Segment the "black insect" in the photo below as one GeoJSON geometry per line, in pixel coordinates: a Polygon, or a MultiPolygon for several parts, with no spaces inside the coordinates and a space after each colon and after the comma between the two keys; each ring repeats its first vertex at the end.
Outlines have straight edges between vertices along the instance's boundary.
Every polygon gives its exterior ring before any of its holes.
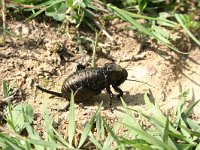
{"type": "Polygon", "coordinates": [[[71,90],[76,93],[75,94],[74,98],[76,102],[81,102],[101,93],[102,90],[106,88],[107,91],[110,96],[110,101],[109,105],[111,109],[112,103],[113,94],[110,88],[111,85],[118,94],[117,96],[119,97],[123,95],[123,91],[118,87],[127,79],[128,75],[128,74],[127,70],[123,68],[119,65],[112,63],[106,63],[104,67],[100,68],[98,67],[86,68],[82,65],[79,65],[77,71],[69,76],[64,82],[61,89],[61,93],[56,92],[47,90],[39,86],[35,86],[42,91],[59,97],[63,97],[69,99],[70,99],[71,94],[71,90]]]}

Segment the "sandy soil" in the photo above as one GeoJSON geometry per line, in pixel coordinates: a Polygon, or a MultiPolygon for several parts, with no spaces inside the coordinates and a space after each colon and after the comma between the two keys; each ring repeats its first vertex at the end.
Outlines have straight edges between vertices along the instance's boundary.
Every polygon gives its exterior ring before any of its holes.
{"type": "MultiPolygon", "coordinates": [[[[8,19],[8,25],[11,30],[16,36],[8,37],[6,44],[0,47],[0,79],[9,81],[15,80],[15,88],[17,92],[13,103],[27,102],[33,106],[35,111],[38,115],[34,121],[35,127],[38,131],[41,127],[37,125],[42,123],[40,115],[41,111],[41,104],[46,103],[52,118],[54,118],[57,127],[63,135],[67,135],[68,118],[69,112],[58,112],[53,109],[58,109],[62,108],[68,103],[65,99],[53,97],[36,89],[34,85],[37,83],[48,89],[59,91],[64,80],[68,75],[74,72],[78,63],[82,63],[88,67],[90,67],[92,52],[91,42],[78,39],[81,36],[90,36],[92,40],[95,38],[93,33],[84,29],[79,31],[71,27],[67,34],[62,25],[48,20],[43,21],[35,19],[27,23],[22,23],[22,20],[8,19]]],[[[135,108],[144,109],[144,102],[143,97],[145,92],[150,93],[152,99],[156,99],[164,113],[173,112],[180,100],[180,87],[191,90],[187,102],[200,99],[200,55],[199,48],[185,35],[179,30],[181,37],[177,41],[177,45],[180,49],[189,53],[188,55],[184,55],[178,54],[170,50],[163,46],[158,46],[151,40],[137,37],[135,32],[127,30],[128,24],[118,19],[116,19],[106,25],[106,29],[113,39],[112,41],[104,35],[101,35],[97,51],[97,65],[102,66],[108,62],[116,62],[128,70],[128,78],[147,82],[156,88],[140,83],[131,81],[126,81],[121,86],[124,92],[124,99],[130,108],[135,108]]],[[[121,102],[115,97],[113,103],[114,113],[111,113],[107,108],[109,97],[104,90],[101,95],[95,97],[82,104],[76,104],[76,118],[77,126],[83,126],[94,113],[99,103],[104,100],[104,107],[101,111],[110,123],[114,123],[118,119],[117,117],[123,110],[121,102]]],[[[194,108],[195,120],[200,121],[198,116],[200,113],[199,105],[194,108]]],[[[4,100],[1,88],[0,101],[4,100]]]]}

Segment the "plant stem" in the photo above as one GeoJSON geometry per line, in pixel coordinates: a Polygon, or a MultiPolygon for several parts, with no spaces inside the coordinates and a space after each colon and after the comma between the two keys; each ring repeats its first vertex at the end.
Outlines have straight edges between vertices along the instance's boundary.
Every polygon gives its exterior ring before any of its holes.
{"type": "Polygon", "coordinates": [[[101,29],[97,34],[97,30],[96,32],[95,41],[93,50],[92,61],[92,67],[96,67],[96,63],[95,59],[96,55],[96,51],[99,39],[100,33],[101,35],[101,29]]]}
{"type": "Polygon", "coordinates": [[[1,9],[2,13],[3,29],[3,37],[5,40],[6,36],[5,38],[6,34],[6,11],[5,0],[2,0],[2,11],[1,9]]]}

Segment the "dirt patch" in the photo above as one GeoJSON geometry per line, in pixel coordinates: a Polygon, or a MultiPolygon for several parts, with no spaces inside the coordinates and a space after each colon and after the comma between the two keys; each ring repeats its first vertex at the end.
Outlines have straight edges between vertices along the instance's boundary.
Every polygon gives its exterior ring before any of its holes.
{"type": "MultiPolygon", "coordinates": [[[[94,39],[93,33],[86,31],[78,31],[73,28],[63,34],[63,30],[61,24],[55,24],[33,20],[27,23],[23,23],[18,20],[12,20],[10,19],[8,23],[10,30],[18,36],[7,38],[6,45],[0,47],[0,80],[15,80],[15,86],[20,93],[18,99],[13,103],[17,103],[22,101],[27,102],[33,106],[36,113],[41,113],[41,106],[42,102],[47,104],[51,117],[53,117],[59,130],[65,135],[67,135],[67,131],[69,112],[58,112],[53,109],[63,108],[68,102],[60,98],[56,98],[37,90],[34,85],[37,83],[47,88],[55,91],[59,91],[63,81],[69,75],[74,72],[77,64],[81,63],[90,67],[91,57],[91,42],[78,39],[78,37],[87,35],[94,39]]],[[[200,97],[200,70],[200,57],[199,48],[188,42],[188,49],[189,55],[181,55],[169,50],[162,46],[158,46],[150,40],[146,39],[141,39],[136,36],[134,32],[127,29],[128,24],[118,19],[109,23],[106,29],[113,39],[113,42],[103,34],[100,38],[97,53],[97,65],[102,66],[108,62],[120,62],[119,64],[128,70],[129,78],[147,82],[156,88],[140,83],[131,81],[126,81],[121,87],[124,92],[124,99],[128,106],[132,108],[137,108],[144,109],[144,102],[143,97],[146,92],[150,93],[152,99],[157,100],[164,113],[172,112],[179,102],[180,84],[185,89],[190,89],[190,95],[187,100],[188,103],[193,100],[198,100],[200,97]]],[[[76,121],[78,126],[83,126],[94,113],[99,103],[103,100],[105,109],[102,107],[102,112],[111,123],[115,122],[118,116],[123,110],[121,102],[117,98],[113,101],[114,113],[112,113],[107,109],[109,96],[104,91],[102,94],[93,98],[82,105],[76,105],[76,121]]],[[[200,114],[199,105],[194,108],[194,118],[199,121],[198,115],[200,114]]],[[[3,101],[2,88],[0,98],[3,101]]],[[[36,119],[36,122],[41,122],[36,119]]]]}

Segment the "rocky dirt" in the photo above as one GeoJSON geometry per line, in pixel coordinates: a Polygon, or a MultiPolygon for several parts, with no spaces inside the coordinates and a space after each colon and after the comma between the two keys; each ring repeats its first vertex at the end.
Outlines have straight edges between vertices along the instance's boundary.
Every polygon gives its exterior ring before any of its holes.
{"type": "MultiPolygon", "coordinates": [[[[51,116],[55,121],[57,127],[64,136],[67,135],[68,118],[69,112],[59,112],[54,109],[61,109],[68,103],[65,99],[54,97],[46,93],[36,90],[35,85],[37,83],[48,89],[56,91],[60,91],[62,83],[67,76],[74,72],[78,63],[81,63],[89,67],[91,66],[92,48],[91,42],[78,38],[79,37],[89,36],[94,40],[95,38],[93,32],[85,29],[79,30],[70,27],[68,31],[60,23],[53,23],[54,21],[43,18],[33,20],[23,24],[23,20],[10,18],[7,22],[13,36],[8,37],[5,45],[0,45],[0,80],[6,80],[9,84],[12,80],[16,80],[14,86],[17,92],[13,101],[14,104],[24,102],[31,104],[38,115],[34,121],[35,127],[39,131],[41,127],[38,124],[42,123],[41,119],[41,104],[46,103],[51,116]]],[[[105,63],[112,62],[118,63],[123,67],[127,69],[129,74],[128,78],[146,82],[154,86],[154,88],[146,84],[130,81],[125,82],[121,86],[124,92],[124,99],[129,107],[145,110],[143,97],[145,93],[149,93],[151,98],[156,100],[165,114],[173,113],[180,99],[180,89],[190,89],[190,94],[187,99],[187,103],[200,99],[200,50],[184,33],[177,41],[177,46],[190,54],[186,55],[182,55],[174,52],[163,46],[159,46],[153,41],[143,37],[136,36],[135,31],[131,31],[126,28],[130,25],[118,19],[116,19],[106,25],[106,30],[110,35],[113,40],[109,39],[103,34],[101,34],[97,51],[97,65],[102,67],[105,63]]],[[[104,102],[101,112],[111,124],[117,120],[117,116],[123,112],[123,108],[121,102],[115,97],[113,102],[114,114],[107,109],[109,97],[104,90],[101,95],[95,97],[82,104],[76,104],[76,121],[78,126],[82,127],[94,113],[102,99],[104,102]]],[[[200,110],[199,105],[194,108],[194,118],[199,121],[200,110]]],[[[0,98],[1,102],[4,100],[1,87],[0,98]]],[[[183,33],[183,31],[178,32],[183,33]]]]}

